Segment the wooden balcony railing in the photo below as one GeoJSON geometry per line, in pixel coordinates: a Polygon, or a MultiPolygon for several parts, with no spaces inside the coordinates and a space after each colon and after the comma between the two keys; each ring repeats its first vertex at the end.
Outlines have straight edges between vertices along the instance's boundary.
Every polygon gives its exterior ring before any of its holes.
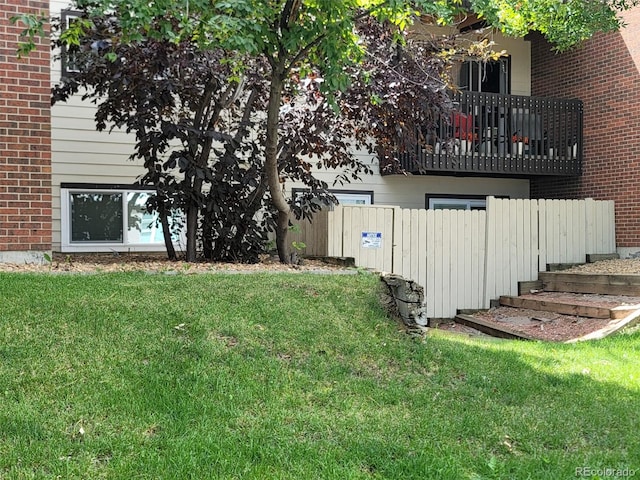
{"type": "Polygon", "coordinates": [[[473,92],[458,92],[453,99],[457,110],[448,118],[442,119],[437,127],[429,131],[422,131],[420,136],[423,140],[412,154],[400,154],[400,162],[405,171],[416,173],[440,173],[517,176],[551,175],[556,176],[579,176],[582,170],[583,108],[582,101],[473,92]]]}

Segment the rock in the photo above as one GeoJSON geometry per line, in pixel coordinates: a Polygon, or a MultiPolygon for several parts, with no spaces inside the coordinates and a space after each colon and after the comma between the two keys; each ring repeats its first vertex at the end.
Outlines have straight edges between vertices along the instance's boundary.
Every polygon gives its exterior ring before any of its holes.
{"type": "Polygon", "coordinates": [[[393,299],[397,313],[405,326],[410,330],[418,329],[427,325],[428,321],[426,315],[424,304],[424,288],[411,280],[406,280],[402,276],[394,274],[382,274],[381,279],[388,286],[389,294],[393,299]]]}

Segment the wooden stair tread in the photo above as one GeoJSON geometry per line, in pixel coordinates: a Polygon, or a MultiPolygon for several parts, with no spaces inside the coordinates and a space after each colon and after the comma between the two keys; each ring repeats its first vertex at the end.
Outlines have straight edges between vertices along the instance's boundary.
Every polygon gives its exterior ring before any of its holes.
{"type": "Polygon", "coordinates": [[[534,340],[534,338],[510,328],[506,325],[499,325],[493,322],[489,322],[471,315],[459,314],[453,319],[458,323],[471,327],[477,330],[495,337],[507,339],[530,340],[534,340]]]}
{"type": "Polygon", "coordinates": [[[613,319],[622,318],[628,315],[633,311],[640,309],[640,297],[629,297],[598,295],[586,295],[567,293],[562,294],[546,292],[535,294],[525,294],[518,296],[500,296],[500,304],[504,306],[534,310],[555,312],[560,314],[594,318],[608,318],[613,319]]]}
{"type": "Polygon", "coordinates": [[[543,290],[548,291],[582,293],[588,293],[610,295],[619,295],[640,296],[640,275],[636,274],[600,274],[578,273],[546,272],[539,272],[539,278],[542,283],[543,290]]]}

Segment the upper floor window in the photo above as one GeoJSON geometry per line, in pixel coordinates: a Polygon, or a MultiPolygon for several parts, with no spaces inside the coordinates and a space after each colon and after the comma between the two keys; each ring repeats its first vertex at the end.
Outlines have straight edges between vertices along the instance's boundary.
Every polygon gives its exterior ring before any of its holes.
{"type": "MultiPolygon", "coordinates": [[[[62,75],[63,77],[72,75],[79,72],[80,70],[78,58],[78,46],[67,46],[63,44],[61,48],[61,63],[62,75]]],[[[63,10],[61,13],[61,27],[63,31],[69,28],[76,19],[80,17],[81,12],[73,10],[63,10]]]]}

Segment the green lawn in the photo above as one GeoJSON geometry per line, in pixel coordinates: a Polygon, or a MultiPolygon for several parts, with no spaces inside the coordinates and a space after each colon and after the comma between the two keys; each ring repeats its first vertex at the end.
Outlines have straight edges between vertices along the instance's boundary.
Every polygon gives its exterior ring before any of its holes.
{"type": "Polygon", "coordinates": [[[598,342],[571,345],[463,339],[437,333],[423,339],[409,337],[384,315],[375,299],[379,281],[374,275],[326,276],[309,274],[193,275],[149,275],[143,273],[84,275],[0,275],[0,479],[57,478],[170,479],[174,478],[303,479],[576,479],[576,468],[635,470],[640,478],[640,334],[624,335],[598,342]]]}

